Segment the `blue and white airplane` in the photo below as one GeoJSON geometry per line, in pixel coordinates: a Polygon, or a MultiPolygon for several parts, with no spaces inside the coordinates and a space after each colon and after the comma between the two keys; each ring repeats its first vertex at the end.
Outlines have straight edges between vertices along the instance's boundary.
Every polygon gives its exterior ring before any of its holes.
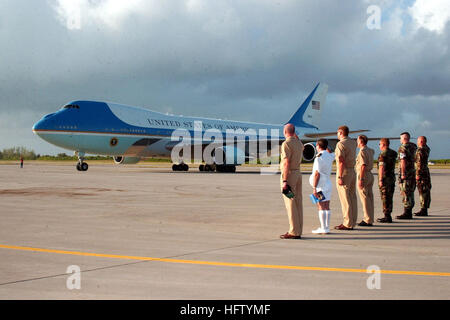
{"type": "MultiPolygon", "coordinates": [[[[212,129],[224,136],[224,142],[227,130],[237,130],[242,133],[242,139],[246,139],[244,145],[236,143],[231,146],[219,146],[215,151],[221,151],[225,160],[221,163],[208,163],[199,165],[200,171],[211,171],[234,172],[237,166],[259,155],[249,154],[248,141],[267,141],[273,138],[269,135],[275,131],[283,142],[283,124],[278,125],[170,115],[157,112],[142,108],[123,105],[108,102],[88,101],[71,101],[56,112],[46,115],[33,126],[33,132],[41,138],[50,143],[66,149],[73,150],[78,157],[77,170],[82,171],[88,170],[88,165],[84,160],[85,154],[107,155],[112,156],[116,164],[131,164],[148,157],[171,157],[171,153],[178,141],[174,141],[172,136],[176,130],[183,130],[191,134],[194,138],[191,142],[192,146],[199,145],[204,149],[206,145],[211,144],[211,139],[204,139],[204,133],[212,129]],[[201,134],[198,140],[195,136],[200,129],[201,134]],[[251,131],[252,135],[245,135],[251,131]],[[260,132],[267,132],[264,136],[260,132]]],[[[297,135],[305,144],[303,156],[305,160],[312,160],[316,152],[314,142],[317,138],[334,135],[336,132],[321,133],[318,128],[322,109],[325,103],[328,86],[319,82],[298,109],[286,123],[291,123],[295,125],[297,135]]],[[[171,167],[175,171],[187,171],[189,167],[184,162],[176,163],[171,167]]],[[[195,159],[202,162],[206,159],[195,159]]]]}

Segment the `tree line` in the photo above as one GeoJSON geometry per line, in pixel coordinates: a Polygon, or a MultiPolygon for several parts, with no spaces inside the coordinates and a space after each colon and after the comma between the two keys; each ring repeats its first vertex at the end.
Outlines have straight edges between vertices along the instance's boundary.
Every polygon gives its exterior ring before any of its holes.
{"type": "MultiPolygon", "coordinates": [[[[72,156],[65,153],[60,153],[56,155],[43,155],[37,154],[32,150],[25,147],[14,147],[10,148],[6,148],[0,151],[0,160],[20,160],[22,156],[24,160],[78,160],[77,156],[74,155],[72,156]]],[[[112,158],[109,156],[86,156],[85,159],[90,160],[109,160],[112,158]]],[[[450,164],[450,159],[441,159],[437,160],[429,160],[435,164],[450,164]]],[[[150,158],[152,159],[143,159],[143,161],[154,162],[170,162],[169,159],[150,158]]],[[[374,164],[378,161],[374,160],[374,164]]],[[[260,162],[258,159],[258,165],[260,162]]]]}
{"type": "MultiPolygon", "coordinates": [[[[10,148],[6,148],[0,151],[0,160],[19,160],[22,158],[25,160],[76,160],[79,158],[76,156],[72,156],[65,153],[60,153],[56,155],[43,155],[37,154],[32,150],[25,147],[14,147],[10,148]]],[[[86,159],[91,160],[110,160],[112,157],[104,156],[87,156],[86,159]]]]}
{"type": "Polygon", "coordinates": [[[0,152],[0,159],[5,160],[18,160],[22,157],[27,160],[34,160],[38,158],[38,157],[33,150],[28,149],[24,147],[13,147],[11,148],[6,148],[1,151],[0,152]]]}

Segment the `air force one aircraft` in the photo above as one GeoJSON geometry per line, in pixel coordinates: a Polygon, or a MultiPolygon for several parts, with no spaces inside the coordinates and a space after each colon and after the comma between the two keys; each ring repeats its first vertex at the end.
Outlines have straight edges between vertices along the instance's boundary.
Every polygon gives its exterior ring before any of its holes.
{"type": "MultiPolygon", "coordinates": [[[[199,146],[203,149],[212,142],[211,135],[207,135],[208,130],[223,136],[223,142],[227,133],[234,130],[237,138],[232,145],[217,145],[213,153],[221,152],[223,161],[219,163],[212,161],[206,161],[201,152],[199,162],[207,162],[199,166],[200,171],[235,172],[236,166],[256,157],[262,152],[258,149],[256,154],[251,154],[249,146],[250,142],[264,142],[277,140],[277,149],[283,140],[283,124],[278,125],[170,115],[135,107],[106,102],[90,101],[72,101],[56,112],[46,115],[33,126],[33,132],[46,141],[57,146],[74,151],[78,157],[77,170],[82,171],[88,170],[88,165],[84,160],[85,154],[92,154],[112,156],[116,164],[129,164],[136,163],[143,158],[154,157],[169,157],[180,140],[174,140],[173,136],[181,131],[191,135],[193,139],[188,141],[192,147],[199,146]],[[243,143],[239,145],[240,137],[243,143]]],[[[314,143],[318,138],[335,135],[335,132],[320,133],[318,128],[322,109],[324,105],[328,88],[326,84],[319,83],[287,122],[295,125],[297,135],[305,144],[303,155],[305,160],[312,160],[316,152],[314,143]]],[[[173,171],[187,171],[189,167],[181,160],[172,166],[173,171]]]]}

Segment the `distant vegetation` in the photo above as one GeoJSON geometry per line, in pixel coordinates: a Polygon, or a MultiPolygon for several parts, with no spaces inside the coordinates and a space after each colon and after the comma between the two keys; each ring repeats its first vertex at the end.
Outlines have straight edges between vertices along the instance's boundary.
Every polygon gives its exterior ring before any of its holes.
{"type": "MultiPolygon", "coordinates": [[[[60,153],[55,156],[56,155],[40,155],[35,159],[38,160],[44,160],[63,161],[67,160],[72,161],[78,161],[78,157],[73,155],[73,156],[68,155],[65,153],[60,153]]],[[[84,159],[87,160],[111,160],[113,159],[109,156],[85,156],[84,159]]]]}
{"type": "Polygon", "coordinates": [[[15,147],[11,148],[7,148],[0,151],[0,159],[3,160],[18,160],[22,157],[27,160],[34,160],[38,158],[40,156],[35,154],[35,152],[24,147],[15,147]]]}
{"type": "Polygon", "coordinates": [[[450,164],[450,159],[440,159],[438,160],[431,160],[429,161],[435,164],[450,164]]]}
{"type": "Polygon", "coordinates": [[[141,160],[144,162],[166,162],[171,163],[171,159],[169,158],[148,158],[146,159],[141,160]]]}
{"type": "MultiPolygon", "coordinates": [[[[30,160],[69,161],[77,161],[78,157],[74,155],[69,155],[65,153],[60,153],[56,155],[43,155],[37,154],[32,150],[28,149],[24,147],[14,147],[12,148],[6,148],[0,151],[0,160],[20,160],[21,156],[25,160],[30,160]]],[[[84,160],[101,160],[112,161],[112,156],[86,156],[84,160]]],[[[141,161],[150,162],[171,162],[170,159],[162,158],[150,158],[148,159],[144,159],[141,161]]]]}
{"type": "MultiPolygon", "coordinates": [[[[32,150],[28,149],[24,147],[15,147],[11,148],[7,148],[0,151],[0,160],[20,160],[21,156],[25,160],[78,160],[77,156],[71,156],[64,153],[60,153],[56,155],[43,155],[37,154],[32,150]]],[[[111,160],[111,157],[105,156],[87,156],[86,159],[91,160],[111,160]]]]}
{"type": "MultiPolygon", "coordinates": [[[[60,153],[56,155],[43,155],[37,154],[32,150],[28,149],[25,147],[14,147],[12,148],[6,148],[0,151],[0,160],[20,160],[21,156],[26,160],[45,160],[62,161],[66,160],[71,161],[77,161],[79,157],[75,156],[68,155],[65,153],[60,153]]],[[[85,159],[88,160],[112,160],[112,156],[86,156],[85,159]]],[[[147,162],[171,162],[170,158],[150,158],[146,159],[141,160],[147,162]]],[[[437,165],[450,164],[450,159],[440,159],[436,160],[430,160],[430,162],[437,165]]],[[[260,159],[256,163],[261,164],[260,159]]],[[[374,163],[378,162],[375,159],[374,163]]],[[[302,162],[305,163],[304,159],[302,162]]]]}

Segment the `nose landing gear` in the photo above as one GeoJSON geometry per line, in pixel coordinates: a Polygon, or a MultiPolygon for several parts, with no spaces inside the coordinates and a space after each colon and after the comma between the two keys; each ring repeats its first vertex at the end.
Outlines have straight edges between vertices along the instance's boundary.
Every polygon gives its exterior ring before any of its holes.
{"type": "Polygon", "coordinates": [[[88,164],[85,162],[79,163],[81,162],[77,163],[76,167],[78,171],[87,171],[88,169],[88,164]]]}
{"type": "Polygon", "coordinates": [[[78,162],[76,166],[77,170],[80,171],[87,171],[88,169],[88,165],[85,161],[84,163],[84,152],[75,152],[75,153],[78,157],[78,162]]]}

